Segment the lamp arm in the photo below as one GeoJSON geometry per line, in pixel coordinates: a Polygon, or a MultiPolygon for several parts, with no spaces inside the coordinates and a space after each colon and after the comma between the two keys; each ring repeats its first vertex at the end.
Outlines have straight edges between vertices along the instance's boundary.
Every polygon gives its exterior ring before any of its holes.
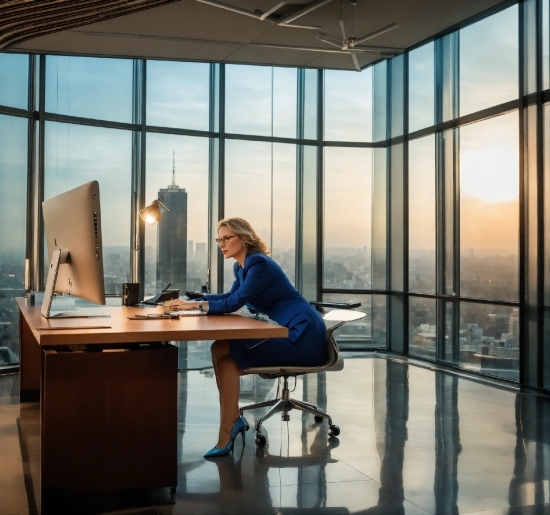
{"type": "Polygon", "coordinates": [[[162,208],[169,212],[171,211],[159,200],[157,198],[154,202],[159,204],[162,208]]]}

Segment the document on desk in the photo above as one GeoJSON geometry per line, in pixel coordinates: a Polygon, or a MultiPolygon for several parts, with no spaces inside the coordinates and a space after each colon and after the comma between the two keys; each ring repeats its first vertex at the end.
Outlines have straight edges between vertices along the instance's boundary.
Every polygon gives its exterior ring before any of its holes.
{"type": "Polygon", "coordinates": [[[139,315],[139,314],[126,317],[127,319],[132,320],[161,320],[176,319],[180,319],[178,314],[172,314],[154,313],[156,314],[139,315]]]}
{"type": "Polygon", "coordinates": [[[68,326],[46,327],[42,327],[36,328],[37,331],[58,330],[72,330],[95,329],[111,329],[111,326],[105,326],[92,325],[88,326],[68,326]]]}

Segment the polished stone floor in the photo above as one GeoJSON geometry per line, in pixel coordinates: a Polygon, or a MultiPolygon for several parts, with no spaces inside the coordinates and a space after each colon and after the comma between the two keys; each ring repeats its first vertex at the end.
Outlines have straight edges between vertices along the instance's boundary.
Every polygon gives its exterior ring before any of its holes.
{"type": "MultiPolygon", "coordinates": [[[[215,443],[217,427],[217,393],[211,369],[180,372],[178,489],[173,503],[168,489],[117,492],[64,499],[51,513],[62,514],[187,514],[196,515],[237,514],[257,515],[324,514],[328,515],[361,514],[436,514],[531,515],[550,514],[550,397],[515,390],[398,359],[356,354],[347,358],[345,371],[299,378],[292,396],[325,406],[342,431],[338,438],[328,438],[326,423],[316,424],[311,416],[292,411],[288,424],[277,415],[265,423],[268,446],[258,450],[254,444],[254,431],[248,431],[244,450],[239,440],[231,456],[207,460],[201,455],[215,443]]],[[[36,493],[39,461],[39,405],[18,403],[18,375],[0,376],[0,515],[32,515],[41,512],[36,493]]],[[[241,401],[243,405],[273,396],[277,383],[252,376],[243,378],[241,401]]]]}

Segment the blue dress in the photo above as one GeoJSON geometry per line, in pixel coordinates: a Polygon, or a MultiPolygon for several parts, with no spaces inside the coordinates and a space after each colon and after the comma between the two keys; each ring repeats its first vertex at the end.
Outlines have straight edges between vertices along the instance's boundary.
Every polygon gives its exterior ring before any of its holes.
{"type": "Polygon", "coordinates": [[[249,339],[229,340],[231,355],[240,368],[245,369],[256,366],[289,365],[317,366],[325,364],[328,359],[326,339],[327,333],[324,321],[316,310],[293,286],[279,265],[265,254],[257,252],[246,255],[243,269],[237,262],[234,266],[235,281],[230,291],[223,294],[208,294],[203,297],[209,304],[208,314],[220,314],[234,312],[245,305],[254,312],[266,313],[272,320],[289,329],[289,338],[249,339]]]}

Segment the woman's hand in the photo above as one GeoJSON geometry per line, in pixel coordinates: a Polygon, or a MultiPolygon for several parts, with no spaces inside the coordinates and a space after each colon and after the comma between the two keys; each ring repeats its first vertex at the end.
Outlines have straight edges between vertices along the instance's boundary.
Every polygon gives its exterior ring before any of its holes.
{"type": "Polygon", "coordinates": [[[198,309],[199,305],[199,301],[188,301],[180,299],[174,299],[171,303],[170,308],[172,311],[189,310],[194,309],[198,309]]]}

